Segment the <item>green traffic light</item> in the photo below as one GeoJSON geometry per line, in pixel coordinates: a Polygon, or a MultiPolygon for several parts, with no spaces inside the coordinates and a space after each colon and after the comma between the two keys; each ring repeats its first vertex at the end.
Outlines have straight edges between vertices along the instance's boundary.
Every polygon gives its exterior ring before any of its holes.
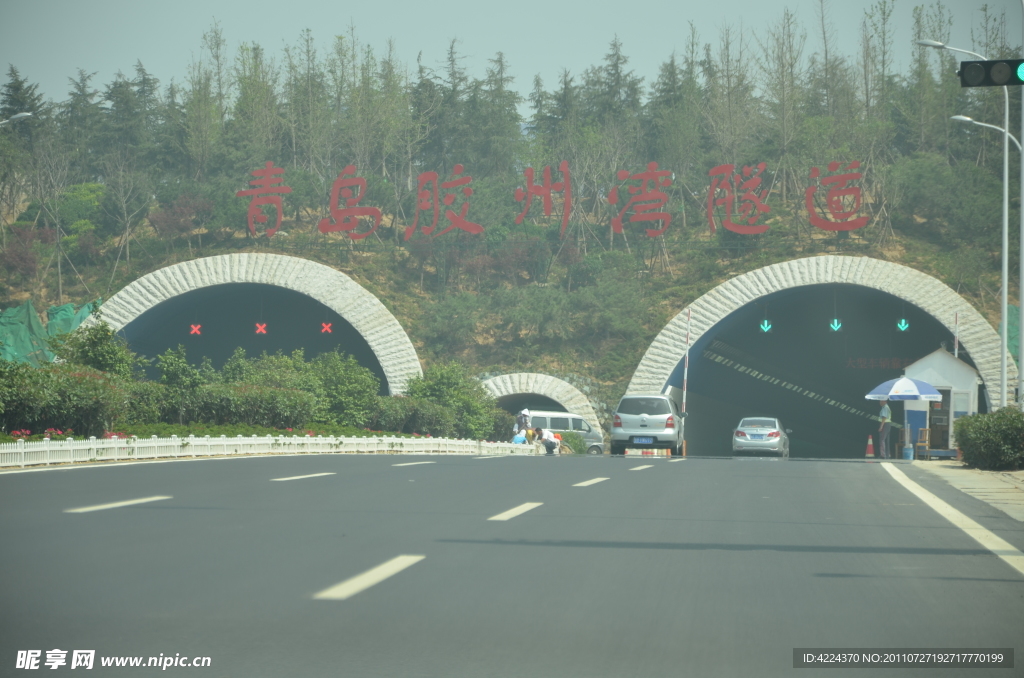
{"type": "Polygon", "coordinates": [[[1024,82],[1024,62],[1023,62],[1017,66],[1017,76],[1018,80],[1024,82]]]}

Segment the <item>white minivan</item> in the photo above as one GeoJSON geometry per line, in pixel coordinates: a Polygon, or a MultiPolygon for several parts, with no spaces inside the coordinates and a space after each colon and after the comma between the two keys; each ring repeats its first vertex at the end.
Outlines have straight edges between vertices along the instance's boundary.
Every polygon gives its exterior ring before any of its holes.
{"type": "Polygon", "coordinates": [[[600,428],[595,429],[580,415],[569,412],[563,412],[531,410],[531,418],[530,425],[533,429],[538,427],[558,433],[563,432],[573,432],[579,434],[584,440],[587,446],[586,453],[591,454],[604,454],[604,435],[600,428]]]}

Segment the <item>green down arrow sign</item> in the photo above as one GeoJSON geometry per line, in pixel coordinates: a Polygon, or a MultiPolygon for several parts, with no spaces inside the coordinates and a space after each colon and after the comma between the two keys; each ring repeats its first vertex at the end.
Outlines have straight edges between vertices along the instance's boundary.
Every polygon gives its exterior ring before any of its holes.
{"type": "Polygon", "coordinates": [[[906,331],[909,327],[909,323],[905,319],[901,318],[897,324],[898,329],[901,331],[906,331]]]}
{"type": "Polygon", "coordinates": [[[830,327],[834,332],[838,332],[842,327],[842,323],[837,317],[831,322],[830,327]]]}
{"type": "Polygon", "coordinates": [[[771,323],[766,319],[759,325],[761,330],[766,333],[770,331],[772,327],[771,323]]]}

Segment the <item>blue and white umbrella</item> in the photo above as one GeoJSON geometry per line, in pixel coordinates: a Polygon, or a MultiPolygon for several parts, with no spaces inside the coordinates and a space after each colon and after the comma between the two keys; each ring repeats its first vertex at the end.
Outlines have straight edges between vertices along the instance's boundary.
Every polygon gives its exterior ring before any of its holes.
{"type": "Polygon", "coordinates": [[[942,395],[931,385],[926,382],[905,377],[901,377],[883,383],[876,387],[864,397],[869,400],[892,400],[896,401],[911,400],[942,401],[942,395]]]}

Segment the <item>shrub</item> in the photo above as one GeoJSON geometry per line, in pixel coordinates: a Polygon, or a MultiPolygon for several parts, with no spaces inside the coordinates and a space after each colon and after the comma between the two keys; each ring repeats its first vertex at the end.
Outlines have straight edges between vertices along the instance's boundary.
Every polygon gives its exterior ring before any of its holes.
{"type": "Polygon", "coordinates": [[[50,339],[48,343],[51,351],[60,359],[68,363],[87,367],[112,374],[125,379],[130,379],[144,361],[129,349],[125,340],[117,335],[103,319],[98,324],[88,327],[80,327],[74,332],[60,334],[50,339]]]}
{"type": "Polygon", "coordinates": [[[1013,470],[1024,468],[1024,413],[1012,407],[1007,407],[988,414],[978,414],[959,418],[954,422],[956,440],[963,453],[963,460],[967,465],[984,470],[1013,470]]]}
{"type": "Polygon", "coordinates": [[[3,375],[5,381],[3,411],[0,415],[0,426],[3,430],[28,429],[34,431],[71,428],[83,436],[100,435],[112,425],[124,408],[127,398],[122,383],[101,372],[80,366],[68,365],[51,365],[41,368],[34,368],[28,365],[5,366],[3,375]]]}
{"type": "Polygon", "coordinates": [[[195,397],[186,411],[186,420],[217,424],[244,424],[277,428],[300,428],[310,421],[316,409],[316,398],[313,394],[293,389],[283,389],[243,384],[212,384],[202,386],[196,390],[195,397]]]}
{"type": "MultiPolygon", "coordinates": [[[[559,433],[561,434],[563,447],[567,445],[575,454],[585,454],[587,450],[587,445],[584,439],[577,433],[568,431],[564,431],[559,433]]],[[[563,453],[567,450],[563,449],[563,453]]]]}
{"type": "Polygon", "coordinates": [[[426,400],[450,410],[454,417],[455,435],[464,438],[482,439],[493,434],[496,401],[479,381],[470,375],[465,367],[457,363],[440,363],[428,367],[422,378],[414,378],[409,381],[407,394],[411,397],[426,400]]]}

